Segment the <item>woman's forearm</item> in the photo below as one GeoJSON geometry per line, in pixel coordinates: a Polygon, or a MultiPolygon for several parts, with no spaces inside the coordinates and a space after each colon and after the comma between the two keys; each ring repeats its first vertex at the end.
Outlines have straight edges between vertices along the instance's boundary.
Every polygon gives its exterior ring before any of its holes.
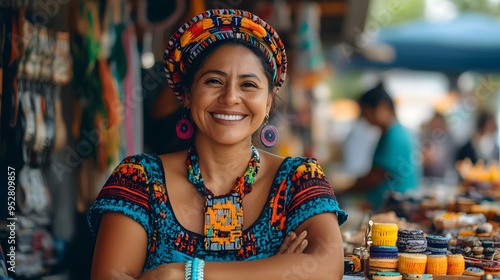
{"type": "MultiPolygon", "coordinates": [[[[343,256],[334,260],[329,255],[335,255],[339,252],[331,252],[324,255],[296,254],[291,254],[279,255],[264,259],[251,261],[223,262],[206,262],[204,269],[204,279],[207,280],[255,280],[259,279],[274,280],[332,280],[341,279],[343,274],[343,256]]],[[[184,273],[185,263],[172,263],[159,266],[141,275],[137,280],[154,280],[158,279],[173,280],[180,280],[184,279],[184,273]]],[[[126,275],[116,278],[116,274],[114,279],[125,280],[137,279],[126,275]]]]}
{"type": "Polygon", "coordinates": [[[297,232],[307,231],[307,237],[308,245],[303,253],[283,254],[264,259],[251,261],[233,262],[220,263],[214,262],[207,262],[205,265],[205,275],[204,279],[211,280],[224,280],[228,279],[249,280],[263,279],[270,280],[317,280],[334,280],[342,278],[344,267],[343,261],[344,253],[341,235],[336,215],[329,213],[313,216],[297,228],[297,232]]]}
{"type": "Polygon", "coordinates": [[[287,279],[291,280],[308,279],[310,280],[319,279],[323,280],[328,279],[341,279],[343,272],[343,262],[330,262],[331,259],[327,256],[316,256],[308,254],[290,254],[275,256],[267,259],[242,262],[218,263],[214,262],[205,264],[205,275],[204,279],[209,280],[221,280],[230,279],[247,280],[263,279],[276,280],[287,279]]]}
{"type": "MultiPolygon", "coordinates": [[[[343,244],[336,214],[324,213],[312,217],[297,227],[296,232],[307,231],[307,246],[302,253],[293,252],[285,253],[279,253],[275,256],[259,260],[226,262],[214,262],[206,261],[204,268],[204,279],[211,280],[247,280],[265,279],[270,280],[304,280],[334,280],[342,278],[344,266],[343,261],[343,244]]],[[[156,267],[141,275],[140,280],[184,280],[185,263],[169,263],[156,267]]]]}
{"type": "Polygon", "coordinates": [[[337,249],[331,248],[331,250],[325,250],[319,254],[294,254],[280,255],[265,259],[252,261],[232,262],[221,263],[215,262],[210,262],[205,264],[205,274],[204,279],[209,280],[223,280],[227,279],[250,280],[262,279],[275,280],[287,279],[292,280],[306,279],[310,280],[341,279],[343,274],[343,252],[342,248],[337,249]]]}

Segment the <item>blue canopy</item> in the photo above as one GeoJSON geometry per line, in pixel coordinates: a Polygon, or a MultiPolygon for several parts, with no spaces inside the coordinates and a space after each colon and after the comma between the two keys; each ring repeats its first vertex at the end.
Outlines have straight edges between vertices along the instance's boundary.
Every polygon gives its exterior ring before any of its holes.
{"type": "Polygon", "coordinates": [[[459,73],[470,70],[489,73],[500,72],[500,21],[490,16],[479,14],[463,14],[448,22],[431,22],[420,20],[395,27],[383,28],[375,39],[375,43],[388,45],[395,51],[395,58],[390,62],[373,61],[361,55],[353,55],[348,63],[338,66],[350,68],[406,68],[418,70],[437,71],[452,73],[459,73]]]}

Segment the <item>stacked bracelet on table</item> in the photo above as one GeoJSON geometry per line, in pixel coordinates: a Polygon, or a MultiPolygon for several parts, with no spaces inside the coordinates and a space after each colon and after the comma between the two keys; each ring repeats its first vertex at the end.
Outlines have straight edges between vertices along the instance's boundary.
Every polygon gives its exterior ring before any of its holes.
{"type": "Polygon", "coordinates": [[[204,260],[198,258],[194,258],[194,259],[187,262],[185,266],[185,280],[203,280],[204,278],[204,267],[205,263],[204,260]]]}

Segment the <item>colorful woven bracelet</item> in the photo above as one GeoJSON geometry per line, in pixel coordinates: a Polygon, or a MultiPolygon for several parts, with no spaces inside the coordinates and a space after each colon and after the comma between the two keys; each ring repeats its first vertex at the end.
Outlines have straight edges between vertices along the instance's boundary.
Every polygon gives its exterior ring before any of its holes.
{"type": "Polygon", "coordinates": [[[204,260],[198,258],[194,258],[192,263],[191,272],[191,280],[203,280],[204,278],[204,267],[205,263],[204,260]]]}
{"type": "Polygon", "coordinates": [[[187,262],[185,266],[185,280],[191,280],[191,275],[192,269],[191,271],[193,261],[191,260],[187,262]]]}

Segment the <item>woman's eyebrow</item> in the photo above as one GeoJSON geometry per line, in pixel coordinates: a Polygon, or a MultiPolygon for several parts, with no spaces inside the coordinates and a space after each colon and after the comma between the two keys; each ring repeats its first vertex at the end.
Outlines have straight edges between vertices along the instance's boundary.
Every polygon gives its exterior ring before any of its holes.
{"type": "Polygon", "coordinates": [[[206,74],[210,74],[211,73],[223,76],[227,76],[228,75],[224,72],[220,70],[213,69],[209,69],[205,71],[201,74],[200,78],[206,75],[206,74]]]}
{"type": "Polygon", "coordinates": [[[255,78],[260,81],[261,81],[261,80],[258,75],[257,75],[253,73],[248,73],[250,74],[244,74],[240,75],[240,78],[255,78]]]}
{"type": "MultiPolygon", "coordinates": [[[[211,74],[209,73],[220,75],[226,77],[227,75],[228,74],[223,71],[214,69],[208,69],[201,74],[200,78],[206,75],[207,74],[211,74]]],[[[241,78],[255,78],[260,81],[262,81],[261,80],[257,74],[253,73],[250,73],[246,74],[242,74],[238,77],[241,78]]]]}

